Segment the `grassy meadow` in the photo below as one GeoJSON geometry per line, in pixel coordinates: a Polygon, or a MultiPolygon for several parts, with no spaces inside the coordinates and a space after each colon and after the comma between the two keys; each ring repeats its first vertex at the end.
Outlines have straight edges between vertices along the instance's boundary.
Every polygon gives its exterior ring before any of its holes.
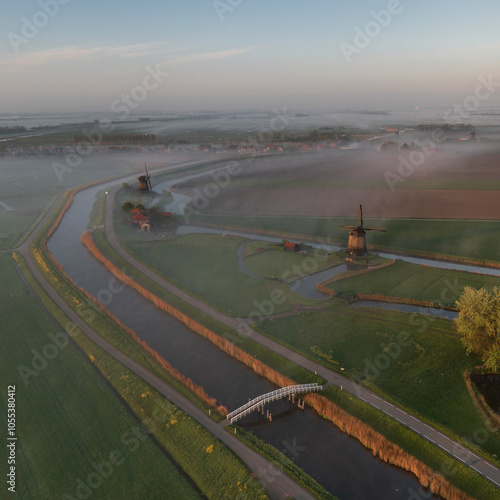
{"type": "MultiPolygon", "coordinates": [[[[275,289],[281,291],[290,300],[307,305],[316,303],[292,293],[287,285],[275,281],[256,278],[242,273],[238,268],[238,247],[246,242],[245,238],[234,236],[224,236],[209,234],[191,234],[170,239],[151,241],[126,241],[127,247],[141,260],[177,285],[215,307],[231,315],[238,316],[247,316],[259,309],[255,303],[270,299],[271,292],[270,285],[275,289]]],[[[274,314],[289,311],[292,306],[282,298],[274,306],[274,314]]],[[[292,256],[294,262],[303,262],[303,256],[292,256]]],[[[270,251],[258,256],[267,260],[270,251]]],[[[276,252],[287,258],[284,252],[276,252]]],[[[292,264],[287,260],[285,267],[292,264]]]]}
{"type": "Polygon", "coordinates": [[[327,256],[324,251],[320,250],[309,249],[310,254],[304,255],[296,252],[282,251],[273,249],[271,244],[267,242],[251,240],[245,244],[244,253],[245,257],[244,262],[245,267],[250,273],[267,278],[276,278],[289,283],[297,279],[334,266],[340,264],[344,261],[340,256],[335,253],[327,256]]]}
{"type": "Polygon", "coordinates": [[[4,159],[0,160],[0,250],[11,248],[35,222],[54,197],[65,192],[69,188],[87,184],[137,171],[139,167],[132,157],[117,154],[106,156],[93,155],[81,158],[81,162],[78,166],[69,168],[64,155],[49,157],[4,159]]]}
{"type": "MultiPolygon", "coordinates": [[[[334,370],[341,371],[358,380],[365,379],[363,383],[404,407],[430,421],[439,428],[446,429],[459,436],[471,436],[476,429],[485,426],[482,418],[474,406],[463,377],[464,371],[477,365],[478,361],[474,356],[467,356],[459,337],[453,334],[453,325],[449,321],[433,319],[427,323],[412,325],[407,314],[389,311],[360,312],[356,310],[346,311],[345,306],[334,305],[328,310],[300,313],[290,316],[266,320],[260,325],[260,331],[334,370]]],[[[497,431],[482,448],[491,455],[497,454],[500,449],[500,436],[497,431]]]]}
{"type": "Polygon", "coordinates": [[[461,292],[466,285],[478,289],[485,287],[500,286],[500,277],[498,277],[440,269],[398,261],[394,264],[381,270],[374,270],[365,274],[338,281],[327,286],[344,296],[349,297],[359,292],[364,293],[431,301],[438,305],[453,307],[461,292]]]}
{"type": "MultiPolygon", "coordinates": [[[[95,369],[87,357],[72,343],[60,348],[46,347],[55,343],[51,336],[61,331],[21,280],[9,255],[0,253],[1,280],[0,285],[2,327],[1,331],[2,347],[0,351],[0,378],[3,387],[0,408],[1,414],[6,415],[6,385],[16,385],[17,477],[17,490],[20,497],[28,499],[59,498],[65,494],[74,496],[78,479],[86,482],[88,475],[97,472],[91,463],[109,462],[111,452],[120,453],[123,458],[113,469],[109,477],[103,479],[95,493],[101,498],[117,499],[139,497],[146,491],[158,496],[167,489],[172,492],[172,498],[201,498],[198,490],[194,488],[168,457],[148,438],[136,449],[126,443],[129,433],[139,423],[95,369]],[[30,314],[19,314],[20,310],[30,311],[30,314]]],[[[7,462],[3,449],[0,457],[3,471],[7,462]]]]}

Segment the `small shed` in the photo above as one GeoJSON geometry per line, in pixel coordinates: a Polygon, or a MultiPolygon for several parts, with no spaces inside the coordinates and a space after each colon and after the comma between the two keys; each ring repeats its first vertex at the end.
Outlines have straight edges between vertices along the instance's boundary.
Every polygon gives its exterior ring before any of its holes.
{"type": "Polygon", "coordinates": [[[148,222],[144,221],[140,223],[141,229],[141,231],[146,232],[150,232],[150,224],[148,222]]]}

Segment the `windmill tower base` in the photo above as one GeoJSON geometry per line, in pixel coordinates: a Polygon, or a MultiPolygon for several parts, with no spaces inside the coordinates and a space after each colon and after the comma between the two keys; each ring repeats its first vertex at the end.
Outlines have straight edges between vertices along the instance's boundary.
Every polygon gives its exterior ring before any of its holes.
{"type": "Polygon", "coordinates": [[[149,192],[150,190],[149,188],[147,176],[141,176],[138,178],[139,182],[139,191],[142,192],[149,192]]]}
{"type": "Polygon", "coordinates": [[[347,254],[353,256],[363,256],[367,254],[366,240],[364,234],[358,234],[350,234],[347,249],[347,254]]]}

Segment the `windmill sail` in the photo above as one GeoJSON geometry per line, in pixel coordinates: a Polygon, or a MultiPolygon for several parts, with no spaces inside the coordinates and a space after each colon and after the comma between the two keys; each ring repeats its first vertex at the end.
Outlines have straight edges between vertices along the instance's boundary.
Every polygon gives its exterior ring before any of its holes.
{"type": "Polygon", "coordinates": [[[145,167],[147,183],[149,188],[149,191],[152,191],[151,181],[150,178],[150,174],[149,176],[147,168],[146,163],[144,165],[145,167]]]}

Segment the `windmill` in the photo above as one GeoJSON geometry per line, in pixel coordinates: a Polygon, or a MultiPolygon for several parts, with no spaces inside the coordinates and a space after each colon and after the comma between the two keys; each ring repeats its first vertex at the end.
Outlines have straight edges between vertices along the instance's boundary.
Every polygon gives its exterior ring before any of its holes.
{"type": "Polygon", "coordinates": [[[139,191],[142,192],[151,192],[152,188],[151,183],[146,164],[145,165],[145,169],[146,175],[143,175],[138,178],[139,182],[139,191]]]}
{"type": "Polygon", "coordinates": [[[344,229],[349,230],[349,239],[347,249],[347,254],[354,256],[364,256],[367,252],[366,243],[366,239],[365,237],[366,231],[385,231],[385,228],[367,228],[363,227],[363,219],[362,206],[360,203],[358,210],[358,214],[360,221],[360,226],[347,226],[341,225],[340,228],[344,229]]]}

